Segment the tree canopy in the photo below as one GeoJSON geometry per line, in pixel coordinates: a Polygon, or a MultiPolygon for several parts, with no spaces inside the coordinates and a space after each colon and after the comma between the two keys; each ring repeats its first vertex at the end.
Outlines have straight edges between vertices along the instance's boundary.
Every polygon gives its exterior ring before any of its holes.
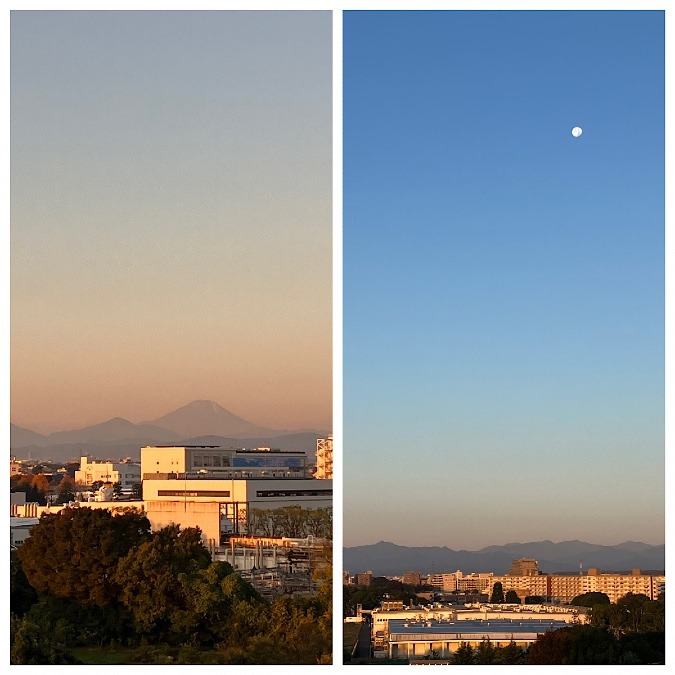
{"type": "Polygon", "coordinates": [[[506,594],[505,599],[505,603],[510,604],[521,604],[520,598],[515,590],[509,590],[506,594]]]}
{"type": "Polygon", "coordinates": [[[150,524],[146,517],[138,513],[129,513],[114,515],[106,509],[67,508],[57,513],[44,514],[27,539],[17,550],[23,570],[31,586],[41,592],[49,592],[58,597],[66,597],[100,605],[105,604],[117,596],[118,590],[113,578],[119,560],[150,537],[150,524]]]}
{"type": "Polygon", "coordinates": [[[493,586],[490,601],[492,603],[499,604],[503,604],[505,601],[505,599],[502,582],[496,582],[493,586]]]}
{"type": "Polygon", "coordinates": [[[571,605],[587,607],[592,607],[595,605],[610,605],[610,598],[605,593],[599,592],[589,592],[576,596],[570,603],[571,605]]]}
{"type": "Polygon", "coordinates": [[[309,536],[320,538],[332,539],[332,508],[308,509],[297,506],[286,506],[275,509],[249,509],[248,524],[249,533],[260,536],[275,537],[305,538],[309,536]]]}
{"type": "Polygon", "coordinates": [[[314,571],[319,590],[313,597],[280,597],[268,602],[226,562],[214,561],[202,542],[200,529],[171,525],[151,533],[147,519],[139,513],[112,514],[107,509],[67,508],[58,513],[44,515],[14,556],[11,572],[12,642],[12,663],[72,663],[69,648],[124,644],[130,655],[129,663],[271,663],[329,663],[331,659],[331,582],[329,555],[314,571]]]}
{"type": "Polygon", "coordinates": [[[48,478],[43,474],[33,475],[21,474],[10,477],[10,488],[11,492],[26,492],[26,502],[33,502],[44,506],[47,502],[47,496],[50,491],[50,483],[48,478]]]}
{"type": "Polygon", "coordinates": [[[119,561],[112,580],[120,589],[120,601],[131,611],[138,626],[144,633],[168,627],[189,606],[185,587],[189,585],[188,579],[211,563],[210,554],[201,542],[201,531],[197,528],[187,528],[181,531],[178,525],[170,525],[153,533],[152,537],[130,551],[119,561]]]}

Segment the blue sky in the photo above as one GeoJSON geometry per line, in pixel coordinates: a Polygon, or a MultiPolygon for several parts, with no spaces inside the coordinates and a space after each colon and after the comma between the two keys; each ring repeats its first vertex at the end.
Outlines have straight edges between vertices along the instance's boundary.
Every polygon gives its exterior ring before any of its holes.
{"type": "Polygon", "coordinates": [[[408,545],[440,545],[469,549],[514,541],[579,539],[607,545],[627,540],[664,543],[664,25],[662,12],[510,12],[345,12],[344,17],[344,525],[346,546],[385,540],[408,545]],[[569,133],[576,124],[585,130],[577,140],[569,133]]]}

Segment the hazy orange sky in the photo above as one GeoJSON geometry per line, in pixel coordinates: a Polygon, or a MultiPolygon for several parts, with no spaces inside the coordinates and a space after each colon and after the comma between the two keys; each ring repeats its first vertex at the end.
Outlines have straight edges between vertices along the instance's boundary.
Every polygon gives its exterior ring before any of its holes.
{"type": "Polygon", "coordinates": [[[157,417],[194,399],[211,399],[253,423],[278,428],[331,428],[331,278],[331,14],[327,12],[13,12],[11,26],[11,421],[42,433],[96,423],[117,415],[136,422],[157,417]]]}

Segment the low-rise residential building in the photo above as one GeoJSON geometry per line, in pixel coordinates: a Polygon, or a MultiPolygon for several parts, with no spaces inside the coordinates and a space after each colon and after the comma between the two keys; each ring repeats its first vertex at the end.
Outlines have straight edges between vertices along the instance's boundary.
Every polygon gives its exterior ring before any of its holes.
{"type": "Polygon", "coordinates": [[[141,481],[141,468],[140,464],[129,459],[122,460],[118,462],[108,461],[90,461],[89,456],[81,456],[80,461],[80,469],[75,471],[75,482],[80,485],[91,485],[96,482],[107,483],[119,483],[124,491],[130,490],[141,481]]]}

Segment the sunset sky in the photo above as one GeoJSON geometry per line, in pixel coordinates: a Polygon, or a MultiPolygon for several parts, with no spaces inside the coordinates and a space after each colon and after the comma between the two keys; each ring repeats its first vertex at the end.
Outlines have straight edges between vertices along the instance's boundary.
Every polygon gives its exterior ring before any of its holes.
{"type": "Polygon", "coordinates": [[[13,12],[11,26],[11,421],[42,433],[83,426],[119,415],[136,422],[157,417],[194,399],[210,399],[254,423],[275,428],[331,428],[331,306],[332,56],[330,12],[13,12]]]}
{"type": "Polygon", "coordinates": [[[344,540],[347,547],[384,540],[404,545],[433,545],[472,549],[515,541],[580,539],[602,545],[631,540],[662,545],[664,531],[664,12],[348,12],[344,14],[344,540]],[[577,124],[584,132],[576,139],[570,133],[577,124]]]}

